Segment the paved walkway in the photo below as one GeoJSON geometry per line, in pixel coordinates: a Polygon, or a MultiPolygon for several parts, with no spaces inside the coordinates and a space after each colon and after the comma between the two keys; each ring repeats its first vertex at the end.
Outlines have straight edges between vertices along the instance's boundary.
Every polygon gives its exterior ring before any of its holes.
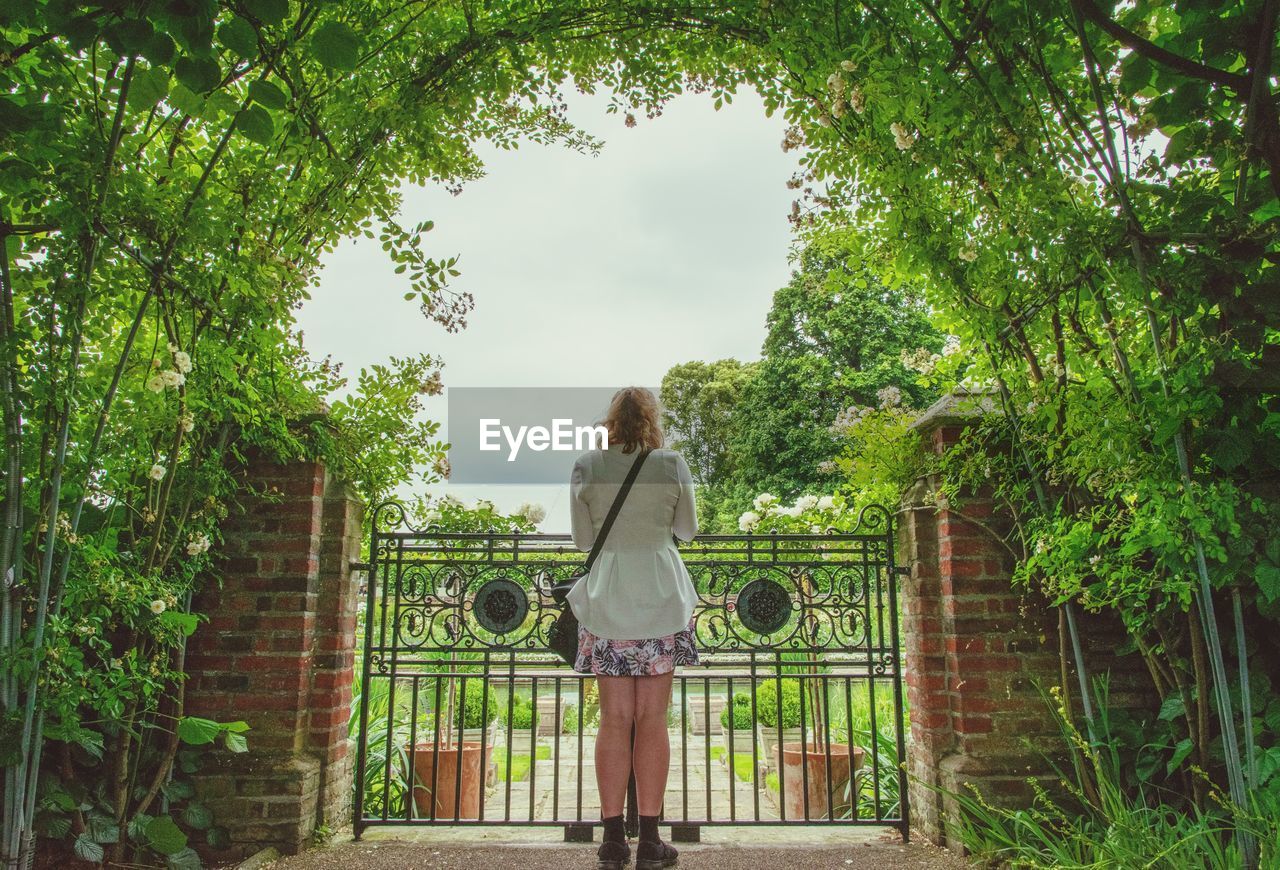
{"type": "MultiPolygon", "coordinates": [[[[403,831],[371,831],[358,843],[350,840],[349,832],[325,847],[267,864],[274,870],[479,870],[483,868],[520,868],[524,870],[566,870],[595,867],[595,844],[563,844],[560,831],[536,829],[486,828],[458,828],[403,831]]],[[[896,833],[865,829],[835,832],[811,829],[721,828],[704,831],[704,843],[680,845],[680,867],[686,870],[791,870],[850,870],[856,868],[879,870],[964,870],[972,866],[953,854],[921,842],[903,846],[896,833]]]]}

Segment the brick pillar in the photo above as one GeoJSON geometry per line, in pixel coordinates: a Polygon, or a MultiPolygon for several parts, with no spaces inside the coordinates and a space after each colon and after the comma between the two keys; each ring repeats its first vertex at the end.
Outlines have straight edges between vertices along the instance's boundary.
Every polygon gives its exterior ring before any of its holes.
{"type": "MultiPolygon", "coordinates": [[[[984,491],[968,493],[961,504],[947,504],[934,477],[924,477],[904,497],[898,542],[911,571],[902,595],[907,690],[911,716],[909,762],[913,828],[939,845],[957,846],[946,821],[959,811],[955,802],[934,789],[964,794],[973,785],[993,804],[1030,807],[1033,796],[1029,778],[1051,787],[1055,779],[1046,760],[1064,754],[1060,732],[1040,691],[1061,684],[1057,611],[1042,596],[1012,588],[1013,556],[997,536],[1005,534],[1010,521],[984,491]]],[[[1141,688],[1140,661],[1114,657],[1118,639],[1114,620],[1090,615],[1080,622],[1091,673],[1109,670],[1126,689],[1122,706],[1141,706],[1151,696],[1141,688]]],[[[980,414],[994,412],[990,395],[958,393],[942,399],[915,424],[928,451],[939,454],[958,442],[965,426],[980,414]]],[[[1071,670],[1069,694],[1078,696],[1075,670],[1071,670]]]]}
{"type": "Polygon", "coordinates": [[[238,754],[217,746],[196,777],[197,791],[214,812],[216,824],[229,830],[231,847],[205,856],[220,860],[242,857],[270,845],[290,854],[302,848],[320,823],[335,827],[350,819],[350,772],[345,719],[350,705],[357,591],[349,561],[358,555],[362,508],[353,494],[329,475],[322,463],[312,461],[278,464],[256,457],[242,470],[241,511],[226,521],[220,577],[211,578],[192,606],[210,618],[188,642],[186,714],[222,721],[246,721],[249,752],[238,754]]]}

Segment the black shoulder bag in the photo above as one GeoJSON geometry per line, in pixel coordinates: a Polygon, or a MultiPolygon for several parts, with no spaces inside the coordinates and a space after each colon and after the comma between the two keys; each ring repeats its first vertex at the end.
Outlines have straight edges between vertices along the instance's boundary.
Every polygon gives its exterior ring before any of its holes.
{"type": "Polygon", "coordinates": [[[565,598],[576,583],[586,578],[642,466],[650,451],[646,449],[642,451],[633,463],[605,518],[581,571],[562,583],[551,587],[551,596],[561,608],[561,612],[549,629],[547,639],[548,648],[569,664],[575,663],[578,645],[578,620],[565,598]]]}

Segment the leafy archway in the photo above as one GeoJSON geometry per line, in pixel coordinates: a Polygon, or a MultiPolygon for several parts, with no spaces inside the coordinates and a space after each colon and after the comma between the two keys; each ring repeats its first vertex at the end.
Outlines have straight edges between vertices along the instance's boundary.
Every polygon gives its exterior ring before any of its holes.
{"type": "MultiPolygon", "coordinates": [[[[1150,663],[1157,688],[1183,702],[1180,756],[1208,766],[1213,735],[1222,734],[1232,796],[1243,802],[1244,771],[1266,737],[1210,724],[1209,697],[1220,722],[1232,722],[1232,695],[1213,607],[1228,588],[1237,630],[1250,619],[1272,625],[1280,610],[1280,538],[1276,538],[1276,229],[1280,131],[1272,89],[1276,4],[1179,7],[1141,0],[1116,12],[1089,0],[1048,3],[713,3],[298,3],[132,2],[100,7],[30,0],[0,12],[3,286],[0,316],[5,434],[4,604],[6,777],[3,851],[15,857],[31,836],[42,747],[55,746],[67,766],[99,755],[110,814],[72,812],[70,825],[91,857],[102,826],[126,829],[149,817],[180,745],[182,640],[197,624],[184,605],[216,546],[217,524],[234,498],[224,461],[249,444],[286,454],[320,450],[376,495],[439,453],[432,426],[412,423],[415,394],[438,387],[430,356],[367,373],[362,399],[335,404],[329,424],[290,428],[340,376],[306,358],[292,332],[292,311],[315,279],[321,254],[347,235],[376,237],[405,274],[404,292],[447,329],[462,327],[470,299],[449,285],[457,264],[427,246],[429,223],[404,228],[395,220],[400,182],[459,184],[481,171],[469,143],[529,139],[592,148],[564,115],[555,91],[568,79],[614,90],[619,112],[656,112],[675,92],[699,88],[722,100],[750,85],[793,124],[783,148],[806,148],[794,215],[799,231],[836,232],[888,281],[920,282],[944,324],[964,340],[970,377],[995,383],[1017,451],[991,478],[1011,504],[1032,504],[1019,527],[1025,578],[1061,601],[1118,609],[1150,663]]],[[[1275,661],[1270,631],[1238,663],[1275,661]]]]}

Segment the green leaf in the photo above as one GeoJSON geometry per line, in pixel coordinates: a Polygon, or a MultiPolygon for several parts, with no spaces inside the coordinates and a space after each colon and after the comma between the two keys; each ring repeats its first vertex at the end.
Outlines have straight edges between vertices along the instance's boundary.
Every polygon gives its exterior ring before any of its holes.
{"type": "Polygon", "coordinates": [[[1177,770],[1193,749],[1193,744],[1190,738],[1183,738],[1175,747],[1173,753],[1166,766],[1166,774],[1171,775],[1177,770]]]}
{"type": "Polygon", "coordinates": [[[199,625],[199,619],[197,615],[179,611],[167,610],[159,616],[159,620],[162,624],[179,629],[187,637],[191,636],[199,625]]]}
{"type": "Polygon", "coordinates": [[[102,844],[109,844],[118,842],[120,835],[120,829],[113,818],[93,812],[87,819],[87,834],[96,842],[102,844]]]}
{"type": "Polygon", "coordinates": [[[229,835],[225,828],[219,827],[211,827],[206,833],[205,837],[207,844],[216,849],[226,848],[230,843],[229,835]]]}
{"type": "Polygon", "coordinates": [[[248,92],[251,99],[269,109],[274,110],[285,109],[287,101],[287,96],[283,90],[271,82],[264,80],[258,80],[250,83],[248,92]]]}
{"type": "Polygon", "coordinates": [[[129,822],[127,830],[129,838],[135,841],[142,842],[146,840],[146,829],[154,817],[145,813],[139,814],[129,822]]]}
{"type": "Polygon", "coordinates": [[[142,53],[149,43],[153,35],[153,28],[150,22],[144,19],[125,19],[116,22],[105,29],[103,35],[108,45],[118,54],[126,56],[142,53]]]}
{"type": "Polygon", "coordinates": [[[84,861],[96,864],[102,862],[105,856],[105,850],[86,833],[81,833],[74,842],[73,848],[77,857],[84,861]]]}
{"type": "Polygon", "coordinates": [[[141,52],[143,56],[155,66],[169,65],[176,53],[176,45],[171,36],[161,31],[154,32],[141,52]]]}
{"type": "Polygon", "coordinates": [[[354,70],[359,60],[360,40],[356,33],[345,23],[333,21],[322,25],[312,38],[312,53],[320,63],[332,69],[347,71],[354,70]]]}
{"type": "Polygon", "coordinates": [[[168,816],[157,816],[147,825],[146,834],[150,847],[164,855],[173,855],[181,851],[187,846],[188,838],[178,827],[174,821],[168,816]]]}
{"type": "Polygon", "coordinates": [[[1172,721],[1185,715],[1185,706],[1181,694],[1172,694],[1165,698],[1157,718],[1162,721],[1172,721]]]}
{"type": "Polygon", "coordinates": [[[1251,213],[1252,219],[1259,222],[1264,222],[1280,216],[1280,198],[1273,197],[1251,213]]]}
{"type": "Polygon", "coordinates": [[[236,16],[223,24],[217,30],[218,40],[227,48],[243,59],[249,60],[257,56],[259,51],[256,30],[250,22],[243,18],[236,16]]]}
{"type": "Polygon", "coordinates": [[[1252,440],[1246,433],[1238,429],[1233,428],[1222,431],[1210,446],[1210,452],[1215,463],[1224,470],[1230,471],[1238,467],[1248,460],[1252,450],[1252,440]]]}
{"type": "Polygon", "coordinates": [[[1274,602],[1280,599],[1280,567],[1264,562],[1258,564],[1255,569],[1255,580],[1260,593],[1267,602],[1274,602]]]}
{"type": "Polygon", "coordinates": [[[136,72],[132,78],[126,100],[130,109],[140,112],[148,111],[168,95],[169,81],[169,74],[167,70],[155,68],[150,68],[136,72]]]}
{"type": "Polygon", "coordinates": [[[221,79],[221,69],[214,59],[185,56],[178,59],[174,67],[175,74],[179,81],[193,92],[197,94],[207,93],[217,87],[221,79]]]}
{"type": "Polygon", "coordinates": [[[251,8],[252,13],[263,23],[269,25],[279,24],[287,18],[290,12],[288,0],[255,0],[251,8]]]}
{"type": "Polygon", "coordinates": [[[262,145],[271,145],[275,134],[274,123],[269,112],[260,106],[252,105],[243,110],[236,119],[236,128],[250,140],[262,145]]]}
{"type": "Polygon", "coordinates": [[[182,809],[182,821],[190,827],[199,830],[208,829],[212,823],[212,812],[205,806],[197,802],[190,802],[182,809]]]}
{"type": "Polygon", "coordinates": [[[191,797],[194,793],[194,788],[191,782],[183,779],[176,778],[171,780],[162,787],[164,794],[173,801],[184,800],[191,797]]]}
{"type": "Polygon", "coordinates": [[[186,716],[178,722],[178,736],[183,742],[193,745],[201,745],[211,743],[222,730],[221,725],[215,721],[197,717],[186,716]]]}
{"type": "Polygon", "coordinates": [[[199,854],[189,847],[186,847],[168,856],[166,860],[166,867],[170,870],[198,870],[203,866],[199,854]]]}
{"type": "Polygon", "coordinates": [[[248,751],[248,746],[246,738],[242,735],[233,733],[229,731],[225,733],[225,743],[228,750],[235,753],[243,753],[248,751]]]}

